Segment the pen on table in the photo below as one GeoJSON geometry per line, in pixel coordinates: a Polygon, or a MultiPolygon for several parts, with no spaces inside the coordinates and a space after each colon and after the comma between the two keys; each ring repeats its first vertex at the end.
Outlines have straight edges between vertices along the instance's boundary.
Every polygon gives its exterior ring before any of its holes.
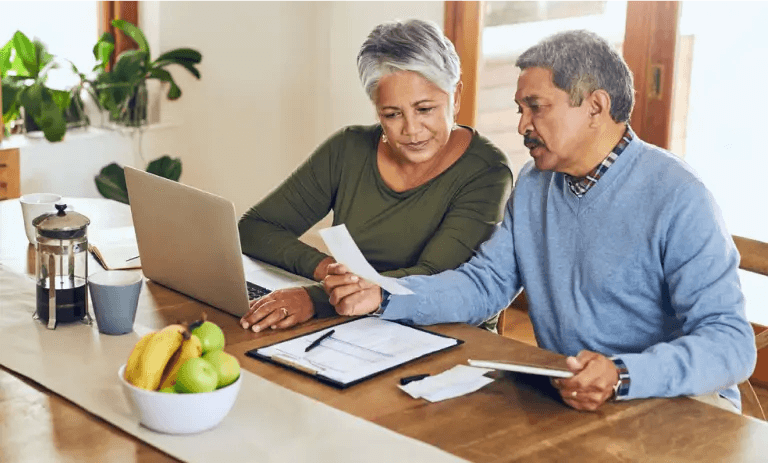
{"type": "Polygon", "coordinates": [[[307,352],[313,349],[319,345],[323,340],[331,336],[335,331],[336,330],[332,329],[331,330],[327,332],[314,341],[307,347],[305,348],[305,352],[307,352]]]}
{"type": "Polygon", "coordinates": [[[140,257],[141,256],[136,255],[138,256],[135,256],[131,258],[126,259],[126,262],[128,262],[132,260],[134,260],[140,257]]]}
{"type": "Polygon", "coordinates": [[[411,382],[421,380],[431,375],[428,374],[419,374],[411,376],[400,378],[400,385],[404,386],[410,383],[411,382]]]}

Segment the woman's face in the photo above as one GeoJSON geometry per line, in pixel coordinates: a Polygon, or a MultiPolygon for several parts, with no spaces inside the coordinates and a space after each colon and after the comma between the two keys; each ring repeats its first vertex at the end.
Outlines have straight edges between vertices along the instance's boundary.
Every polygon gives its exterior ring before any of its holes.
{"type": "Polygon", "coordinates": [[[395,156],[408,163],[421,163],[431,159],[446,146],[454,123],[453,117],[459,108],[460,85],[454,93],[454,101],[450,101],[449,95],[444,91],[418,73],[409,71],[399,71],[380,78],[377,89],[376,102],[377,113],[389,146],[395,156]]]}

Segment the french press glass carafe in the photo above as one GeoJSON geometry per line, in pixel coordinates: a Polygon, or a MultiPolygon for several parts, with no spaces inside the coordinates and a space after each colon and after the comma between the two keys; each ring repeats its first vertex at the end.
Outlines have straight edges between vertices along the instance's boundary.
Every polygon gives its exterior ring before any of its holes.
{"type": "Polygon", "coordinates": [[[48,329],[55,329],[57,323],[67,323],[76,321],[91,324],[92,320],[88,310],[87,280],[88,248],[86,228],[90,222],[88,218],[76,212],[66,210],[67,204],[54,205],[58,212],[44,214],[32,220],[36,230],[36,274],[37,294],[35,319],[40,319],[47,324],[48,329]]]}

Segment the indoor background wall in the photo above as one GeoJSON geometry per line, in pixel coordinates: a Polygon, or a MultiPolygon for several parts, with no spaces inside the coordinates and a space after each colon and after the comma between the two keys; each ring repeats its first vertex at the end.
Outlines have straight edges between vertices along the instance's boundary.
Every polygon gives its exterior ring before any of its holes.
{"type": "Polygon", "coordinates": [[[202,52],[201,79],[197,81],[183,70],[171,70],[184,95],[175,102],[161,101],[161,122],[167,128],[148,132],[143,142],[145,157],[150,160],[165,153],[182,158],[184,183],[221,195],[233,201],[239,215],[288,176],[323,139],[344,125],[375,123],[375,113],[358,80],[355,59],[360,45],[373,27],[382,21],[415,17],[434,21],[442,28],[444,2],[141,2],[141,22],[155,53],[178,47],[192,47],[202,52]]]}

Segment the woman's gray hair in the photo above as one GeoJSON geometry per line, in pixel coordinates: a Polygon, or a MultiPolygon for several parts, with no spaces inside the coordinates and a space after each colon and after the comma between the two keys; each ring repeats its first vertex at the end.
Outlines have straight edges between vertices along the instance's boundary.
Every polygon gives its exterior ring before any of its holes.
{"type": "Polygon", "coordinates": [[[434,22],[416,19],[387,22],[375,27],[361,47],[357,57],[357,64],[360,79],[366,92],[371,100],[375,102],[377,85],[383,76],[398,71],[412,71],[418,73],[447,93],[452,96],[460,79],[460,61],[453,44],[444,35],[434,22]]]}
{"type": "Polygon", "coordinates": [[[551,70],[554,85],[569,93],[571,106],[580,106],[585,96],[598,89],[603,89],[609,94],[611,101],[610,115],[615,122],[628,122],[634,103],[634,93],[632,73],[621,55],[603,38],[594,33],[583,30],[563,32],[550,36],[527,50],[517,59],[516,64],[521,70],[532,67],[539,67],[551,70]]]}

